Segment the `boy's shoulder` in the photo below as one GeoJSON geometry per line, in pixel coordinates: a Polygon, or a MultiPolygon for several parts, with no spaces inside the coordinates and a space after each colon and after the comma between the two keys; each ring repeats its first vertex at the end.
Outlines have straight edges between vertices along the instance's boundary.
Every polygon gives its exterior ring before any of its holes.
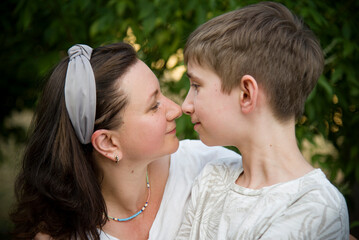
{"type": "Polygon", "coordinates": [[[324,210],[329,211],[345,220],[347,217],[347,208],[345,199],[339,190],[328,180],[323,172],[319,169],[315,169],[305,175],[297,179],[276,185],[268,188],[266,195],[280,197],[284,199],[289,210],[296,211],[293,209],[305,209],[313,214],[322,214],[324,210]]]}
{"type": "Polygon", "coordinates": [[[296,192],[292,195],[291,200],[288,204],[288,208],[293,212],[301,211],[304,212],[309,213],[313,216],[321,217],[325,220],[330,221],[339,221],[343,230],[349,232],[349,219],[347,205],[344,197],[340,191],[331,183],[320,169],[315,169],[299,179],[298,183],[287,187],[292,187],[296,192]],[[325,216],[325,219],[322,217],[325,216]]]}
{"type": "Polygon", "coordinates": [[[303,196],[301,201],[305,201],[319,204],[324,205],[335,210],[340,211],[344,206],[346,209],[346,203],[344,198],[342,194],[327,178],[323,172],[319,169],[316,169],[311,172],[300,179],[300,191],[298,191],[298,197],[303,196]]]}

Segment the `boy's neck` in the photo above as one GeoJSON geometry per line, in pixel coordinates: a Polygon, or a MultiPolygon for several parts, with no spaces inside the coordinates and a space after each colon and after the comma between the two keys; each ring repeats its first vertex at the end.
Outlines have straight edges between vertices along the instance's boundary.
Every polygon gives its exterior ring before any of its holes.
{"type": "Polygon", "coordinates": [[[273,121],[266,119],[261,125],[257,123],[255,127],[248,136],[245,141],[238,139],[238,145],[235,146],[240,150],[242,155],[243,167],[243,172],[238,178],[235,184],[248,188],[258,189],[266,186],[270,186],[282,182],[286,182],[300,177],[314,169],[305,159],[298,148],[295,135],[295,127],[294,120],[286,123],[280,123],[274,120],[273,121]]]}

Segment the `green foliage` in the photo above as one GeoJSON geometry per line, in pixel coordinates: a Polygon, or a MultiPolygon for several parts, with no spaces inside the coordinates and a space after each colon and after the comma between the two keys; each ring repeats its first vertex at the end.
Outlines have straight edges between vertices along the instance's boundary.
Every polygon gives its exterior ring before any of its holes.
{"type": "MultiPolygon", "coordinates": [[[[164,72],[184,64],[181,58],[172,68],[165,67],[170,57],[183,47],[189,34],[203,22],[220,14],[259,1],[247,0],[240,1],[230,0],[185,0],[179,1],[157,0],[54,0],[50,1],[10,0],[0,2],[2,34],[0,38],[1,48],[0,57],[2,78],[0,82],[0,99],[1,103],[0,133],[3,137],[16,136],[20,142],[25,140],[24,134],[19,129],[6,127],[5,120],[13,110],[33,109],[38,97],[42,80],[46,77],[46,73],[66,54],[66,50],[75,43],[85,43],[94,47],[103,44],[126,40],[140,45],[139,55],[153,70],[161,81],[161,85],[168,95],[183,99],[188,88],[188,80],[184,76],[177,82],[166,80],[164,72]],[[127,29],[131,28],[133,34],[127,29]]],[[[298,125],[296,130],[300,147],[305,139],[313,143],[316,135],[321,135],[331,143],[337,151],[336,155],[313,156],[313,162],[330,171],[330,178],[334,181],[339,171],[345,175],[341,185],[352,184],[359,181],[359,166],[356,162],[359,156],[359,127],[359,71],[358,32],[357,28],[358,16],[357,12],[359,1],[351,0],[343,2],[330,0],[326,1],[303,0],[299,1],[281,0],[280,2],[302,17],[304,21],[317,35],[326,54],[324,72],[306,104],[305,117],[298,125]]],[[[177,121],[179,138],[197,138],[188,117],[184,116],[177,121]]]]}
{"type": "Polygon", "coordinates": [[[359,143],[356,136],[359,135],[358,123],[359,117],[358,111],[359,103],[359,80],[358,82],[359,72],[357,68],[359,63],[358,46],[359,33],[355,28],[355,24],[358,19],[357,14],[350,14],[354,9],[358,9],[358,2],[354,1],[340,2],[318,2],[304,1],[291,8],[303,17],[305,22],[313,29],[319,38],[325,53],[326,64],[323,74],[319,80],[317,86],[309,98],[306,105],[306,110],[307,124],[297,128],[305,127],[322,135],[334,145],[338,152],[338,156],[334,159],[327,157],[326,164],[326,168],[331,170],[334,175],[340,170],[344,173],[345,181],[352,183],[359,179],[359,165],[355,164],[359,156],[358,149],[359,143]]]}

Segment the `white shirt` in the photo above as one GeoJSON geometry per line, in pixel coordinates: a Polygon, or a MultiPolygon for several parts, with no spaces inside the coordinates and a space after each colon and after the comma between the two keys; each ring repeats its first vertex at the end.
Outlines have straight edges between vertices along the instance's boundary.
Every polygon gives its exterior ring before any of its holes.
{"type": "Polygon", "coordinates": [[[227,159],[218,162],[208,164],[203,170],[194,184],[191,197],[183,224],[180,229],[177,239],[193,239],[197,240],[204,239],[243,239],[247,240],[256,239],[336,239],[349,239],[349,225],[348,212],[345,200],[341,193],[328,181],[320,169],[316,169],[297,179],[288,182],[280,183],[260,189],[248,189],[235,184],[236,180],[243,170],[241,162],[235,160],[227,159]]]}
{"type": "MultiPolygon", "coordinates": [[[[234,152],[222,147],[208,147],[198,140],[184,140],[180,142],[179,149],[173,154],[171,156],[169,174],[160,207],[158,211],[149,233],[149,239],[158,240],[170,240],[175,238],[180,227],[184,214],[185,209],[191,192],[193,182],[205,165],[207,163],[212,160],[217,160],[223,158],[230,158],[240,160],[240,156],[234,152]]],[[[118,239],[104,232],[100,232],[100,240],[118,240],[118,239]]]]}

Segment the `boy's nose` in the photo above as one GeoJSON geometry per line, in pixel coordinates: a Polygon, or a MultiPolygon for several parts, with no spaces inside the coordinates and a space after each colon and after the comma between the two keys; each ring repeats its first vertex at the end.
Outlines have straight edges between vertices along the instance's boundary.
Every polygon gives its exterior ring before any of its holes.
{"type": "Polygon", "coordinates": [[[177,104],[171,100],[169,98],[168,100],[167,111],[166,116],[168,121],[171,121],[178,118],[182,115],[181,107],[177,104]]]}
{"type": "Polygon", "coordinates": [[[183,103],[182,104],[182,109],[183,113],[188,114],[186,115],[190,115],[192,114],[194,109],[193,105],[193,101],[191,95],[190,97],[190,92],[189,92],[186,97],[183,103]]]}

